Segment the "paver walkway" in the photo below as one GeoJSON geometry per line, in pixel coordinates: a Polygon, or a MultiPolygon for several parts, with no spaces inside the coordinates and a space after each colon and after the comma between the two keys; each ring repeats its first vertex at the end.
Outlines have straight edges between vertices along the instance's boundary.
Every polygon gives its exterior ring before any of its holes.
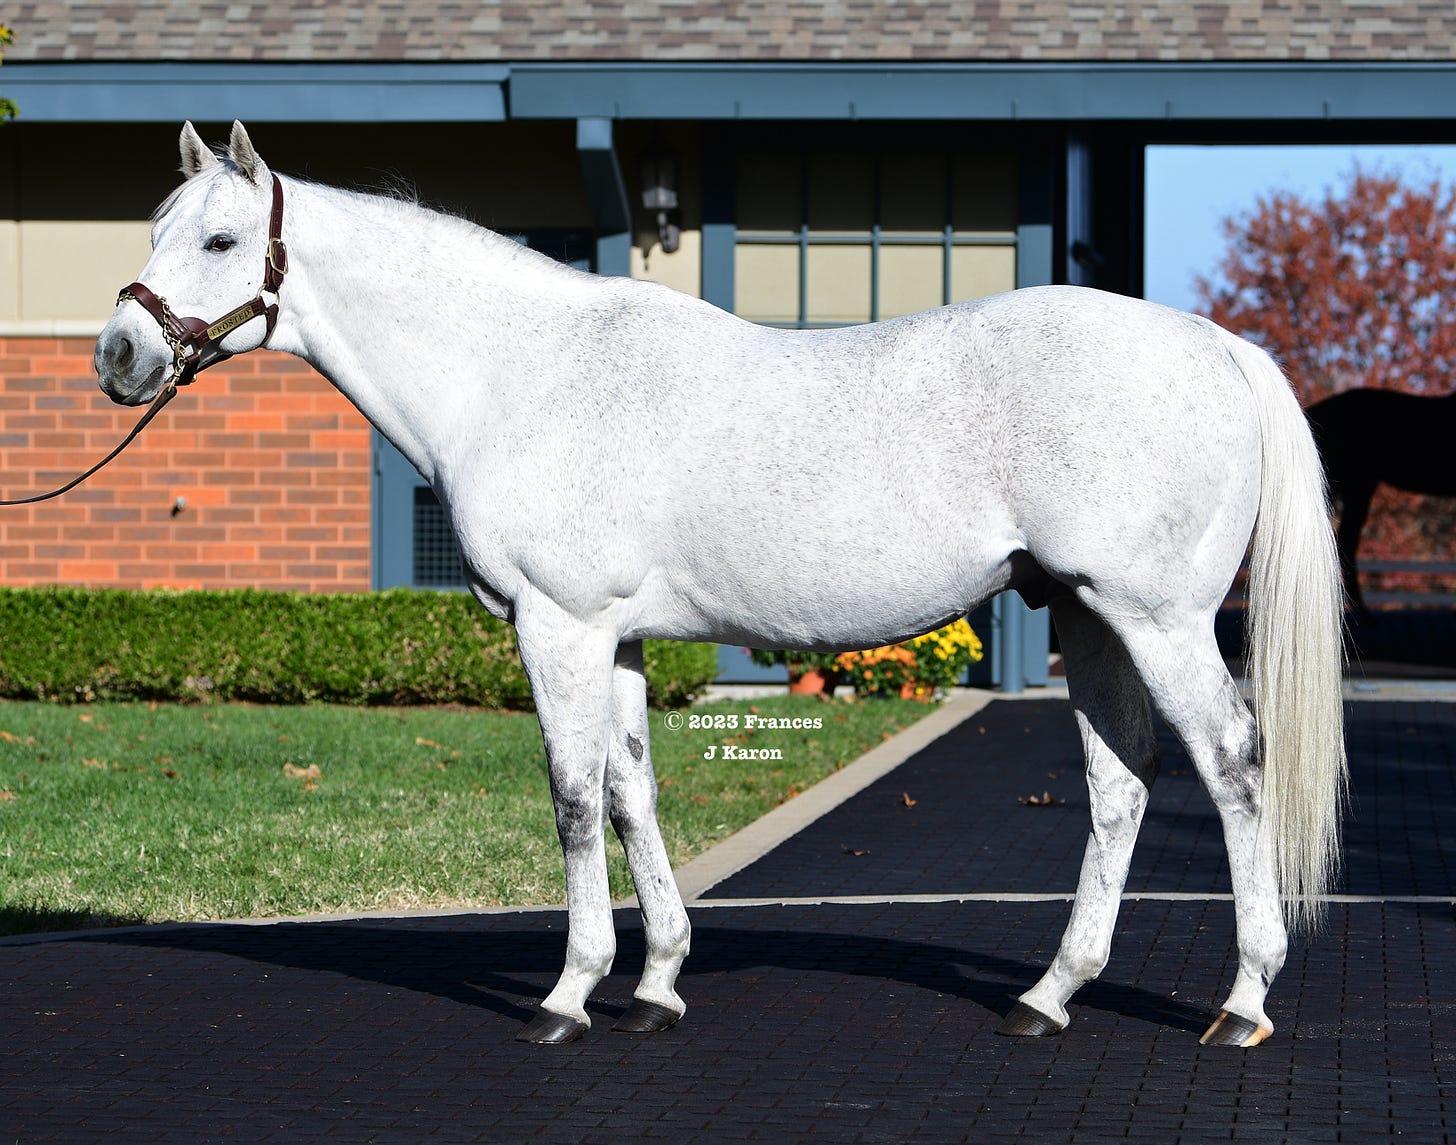
{"type": "Polygon", "coordinates": [[[1130,888],[1148,897],[1125,902],[1112,964],[1074,1003],[1067,1033],[1044,1041],[997,1038],[994,1026],[1056,948],[1087,827],[1076,736],[1064,701],[997,702],[706,894],[693,906],[694,950],[680,984],[690,1010],[682,1025],[646,1040],[609,1032],[610,1018],[625,1008],[643,952],[634,911],[619,911],[619,967],[592,999],[598,1025],[581,1042],[551,1050],[514,1043],[512,1036],[550,986],[563,954],[562,911],[245,926],[188,925],[0,944],[0,1145],[46,1141],[545,1141],[1108,1142],[1439,1142],[1456,1138],[1456,924],[1456,706],[1436,703],[1353,703],[1350,721],[1355,810],[1349,833],[1348,900],[1333,905],[1328,934],[1294,951],[1270,998],[1276,1036],[1253,1051],[1199,1048],[1195,1039],[1233,976],[1233,927],[1216,824],[1180,750],[1169,740],[1130,888]],[[1046,790],[1067,804],[1033,808],[1018,801],[1046,790]]]}

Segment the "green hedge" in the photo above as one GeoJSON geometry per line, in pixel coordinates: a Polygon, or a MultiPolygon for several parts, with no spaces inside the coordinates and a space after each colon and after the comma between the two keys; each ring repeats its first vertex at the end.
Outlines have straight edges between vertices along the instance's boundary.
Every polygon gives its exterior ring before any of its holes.
{"type": "MultiPolygon", "coordinates": [[[[494,708],[529,708],[532,702],[511,626],[494,619],[466,594],[399,589],[367,594],[302,594],[255,591],[151,591],[0,588],[0,697],[70,702],[97,699],[168,700],[232,700],[285,704],[314,701],[360,705],[458,703],[494,708]]],[[[659,706],[680,706],[702,690],[716,674],[716,651],[712,645],[648,642],[645,655],[650,701],[659,706]]]]}

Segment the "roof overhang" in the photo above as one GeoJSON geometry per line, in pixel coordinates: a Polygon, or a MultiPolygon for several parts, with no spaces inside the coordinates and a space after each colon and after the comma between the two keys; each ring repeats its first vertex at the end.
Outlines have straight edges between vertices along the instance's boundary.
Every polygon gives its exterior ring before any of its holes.
{"type": "Polygon", "coordinates": [[[803,119],[845,120],[1082,121],[1450,119],[1456,110],[1456,64],[1189,63],[891,64],[534,64],[511,67],[509,112],[513,118],[573,118],[747,120],[803,119]]]}
{"type": "Polygon", "coordinates": [[[112,63],[7,63],[0,73],[0,91],[18,104],[25,122],[176,122],[182,119],[225,122],[239,117],[251,122],[477,122],[506,119],[505,84],[510,71],[503,65],[406,63],[333,64],[275,64],[202,62],[112,63]]]}
{"type": "Polygon", "coordinates": [[[18,103],[27,122],[175,122],[180,118],[285,122],[486,122],[507,119],[880,120],[1005,121],[1296,121],[1449,120],[1456,106],[1456,62],[1448,63],[741,63],[322,63],[197,62],[10,63],[0,70],[0,91],[18,103]]]}

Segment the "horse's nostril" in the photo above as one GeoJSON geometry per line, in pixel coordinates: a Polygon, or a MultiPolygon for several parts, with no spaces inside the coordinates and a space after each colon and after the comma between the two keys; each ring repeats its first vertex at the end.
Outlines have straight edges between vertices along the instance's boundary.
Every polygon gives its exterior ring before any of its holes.
{"type": "Polygon", "coordinates": [[[134,347],[130,340],[123,337],[118,342],[113,353],[113,362],[118,369],[123,369],[130,364],[134,356],[134,347]]]}

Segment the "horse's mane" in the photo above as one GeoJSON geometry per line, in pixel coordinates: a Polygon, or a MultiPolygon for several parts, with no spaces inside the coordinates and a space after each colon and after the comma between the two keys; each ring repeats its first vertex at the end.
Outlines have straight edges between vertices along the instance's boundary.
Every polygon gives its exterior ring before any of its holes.
{"type": "MultiPolygon", "coordinates": [[[[453,231],[453,242],[474,241],[498,253],[524,259],[530,263],[571,275],[581,273],[549,256],[461,215],[423,202],[415,187],[402,178],[390,177],[384,187],[346,188],[289,175],[288,179],[291,183],[332,195],[353,199],[406,221],[408,225],[435,224],[453,231]]],[[[190,177],[172,191],[154,211],[151,222],[158,222],[186,195],[194,189],[237,169],[224,151],[218,151],[220,165],[212,166],[190,177]]]]}

